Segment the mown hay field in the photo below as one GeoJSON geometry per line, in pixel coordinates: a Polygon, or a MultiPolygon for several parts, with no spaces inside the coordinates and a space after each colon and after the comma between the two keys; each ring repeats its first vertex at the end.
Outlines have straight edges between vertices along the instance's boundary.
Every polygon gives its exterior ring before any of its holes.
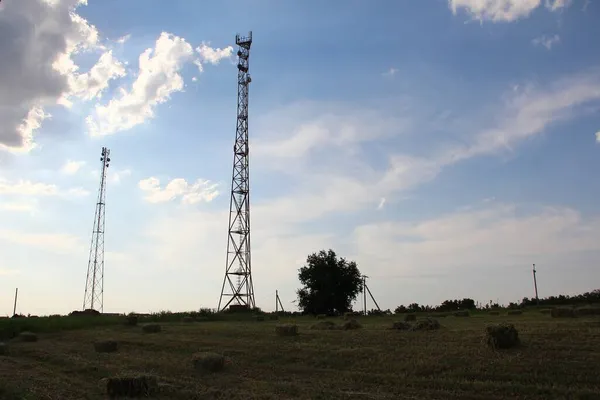
{"type": "MultiPolygon", "coordinates": [[[[600,319],[596,316],[560,319],[533,311],[518,315],[475,315],[465,318],[450,316],[439,319],[441,329],[428,331],[391,330],[392,323],[403,320],[403,316],[387,317],[357,317],[363,328],[354,330],[309,330],[317,320],[309,317],[259,321],[230,321],[161,323],[161,332],[143,333],[141,326],[117,325],[51,333],[39,333],[37,342],[9,341],[9,355],[0,356],[0,399],[106,399],[106,377],[150,375],[157,378],[159,387],[155,399],[353,399],[600,399],[600,319]],[[486,345],[484,337],[487,325],[501,322],[512,323],[518,330],[521,343],[516,349],[494,350],[486,345]],[[215,373],[203,372],[194,367],[194,355],[200,352],[217,353],[226,356],[225,368],[215,373]],[[118,351],[111,353],[97,353],[93,343],[102,340],[118,341],[118,351]],[[298,336],[278,336],[275,332],[276,324],[298,324],[298,336]]],[[[345,321],[341,318],[326,318],[340,324],[345,321]]]]}

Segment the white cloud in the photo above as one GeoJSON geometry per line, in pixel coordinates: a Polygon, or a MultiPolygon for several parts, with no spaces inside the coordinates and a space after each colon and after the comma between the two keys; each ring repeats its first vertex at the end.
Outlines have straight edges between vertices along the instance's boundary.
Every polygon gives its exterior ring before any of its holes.
{"type": "Polygon", "coordinates": [[[61,254],[68,254],[82,251],[85,247],[86,243],[79,238],[68,234],[44,233],[33,233],[10,230],[0,230],[0,241],[3,241],[15,244],[30,246],[54,253],[61,254]]]}
{"type": "MultiPolygon", "coordinates": [[[[462,9],[474,18],[481,21],[488,20],[495,22],[510,22],[527,17],[542,4],[542,0],[448,0],[449,5],[454,15],[456,15],[458,10],[462,9]]],[[[556,11],[569,6],[573,2],[570,0],[546,0],[545,3],[546,8],[551,11],[556,11]]]]}
{"type": "Polygon", "coordinates": [[[183,79],[179,72],[183,64],[193,57],[193,47],[182,38],[168,33],[163,32],[157,40],[153,49],[149,48],[142,53],[139,58],[139,72],[129,91],[121,89],[120,97],[113,98],[105,105],[96,105],[94,115],[88,116],[86,120],[91,135],[108,135],[131,128],[142,123],[146,120],[154,117],[154,108],[159,104],[166,102],[170,97],[172,93],[183,90],[183,79]]]}
{"type": "Polygon", "coordinates": [[[68,104],[66,98],[72,95],[88,99],[100,93],[105,86],[105,82],[120,72],[114,69],[115,63],[110,55],[101,57],[99,67],[94,66],[89,74],[77,75],[78,66],[72,61],[72,56],[80,51],[102,50],[97,29],[74,11],[76,7],[87,3],[77,0],[52,1],[28,0],[2,2],[3,9],[0,13],[0,24],[3,28],[3,32],[0,36],[0,54],[11,54],[11,57],[1,57],[0,62],[0,115],[0,147],[13,151],[30,151],[34,146],[34,134],[49,115],[44,108],[59,103],[68,104]]]}
{"type": "Polygon", "coordinates": [[[128,41],[131,37],[131,34],[128,34],[123,36],[118,39],[117,38],[117,43],[122,44],[123,44],[128,41]]]}
{"type": "Polygon", "coordinates": [[[218,65],[221,60],[232,57],[233,51],[233,46],[228,46],[224,48],[211,48],[207,43],[203,43],[195,49],[200,56],[200,61],[210,63],[214,65],[218,65]]]}
{"type": "Polygon", "coordinates": [[[396,74],[399,70],[393,67],[384,73],[382,74],[385,76],[392,77],[396,75],[396,74]]]}
{"type": "Polygon", "coordinates": [[[550,50],[553,46],[554,45],[560,42],[560,38],[558,34],[556,34],[550,37],[543,35],[532,40],[532,44],[538,46],[536,45],[540,45],[544,46],[547,50],[550,50]]]}
{"type": "Polygon", "coordinates": [[[595,133],[596,140],[599,144],[600,142],[600,131],[599,131],[595,133]]]}
{"type": "Polygon", "coordinates": [[[384,197],[383,196],[380,200],[378,205],[377,208],[379,210],[383,209],[384,206],[386,202],[386,198],[384,197]]]}
{"type": "Polygon", "coordinates": [[[0,202],[0,209],[5,211],[16,212],[23,212],[34,213],[37,209],[36,205],[30,202],[25,202],[19,201],[21,202],[0,202]]]}
{"type": "Polygon", "coordinates": [[[108,181],[114,183],[118,184],[119,183],[126,177],[130,176],[132,172],[130,169],[125,169],[121,170],[115,169],[109,169],[108,175],[107,177],[108,181]]]}
{"type": "Polygon", "coordinates": [[[61,172],[68,175],[72,175],[77,173],[86,163],[85,161],[76,161],[68,160],[61,168],[61,172]]]}
{"type": "Polygon", "coordinates": [[[64,190],[53,184],[48,184],[26,180],[19,180],[16,182],[12,182],[4,178],[0,178],[0,194],[3,195],[38,196],[59,196],[74,197],[85,196],[90,193],[81,188],[73,188],[64,190]]]}
{"type": "Polygon", "coordinates": [[[219,195],[218,185],[207,180],[199,179],[191,185],[184,178],[177,178],[172,180],[163,188],[161,188],[159,178],[151,177],[138,182],[138,187],[147,194],[144,196],[145,200],[151,203],[162,203],[171,201],[180,197],[183,204],[193,204],[201,202],[209,202],[219,195]]]}

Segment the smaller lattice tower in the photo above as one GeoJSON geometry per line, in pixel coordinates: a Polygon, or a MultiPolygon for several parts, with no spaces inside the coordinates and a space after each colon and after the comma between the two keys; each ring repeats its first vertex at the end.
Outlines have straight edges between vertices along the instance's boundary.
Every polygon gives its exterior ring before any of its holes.
{"type": "Polygon", "coordinates": [[[109,156],[111,151],[107,148],[103,146],[100,160],[102,164],[100,183],[95,212],[88,264],[85,290],[83,306],[83,310],[90,309],[103,313],[103,289],[104,267],[104,244],[105,222],[106,186],[106,175],[110,160],[109,156]]]}
{"type": "Polygon", "coordinates": [[[219,301],[218,310],[220,311],[231,305],[239,307],[254,308],[255,304],[254,292],[251,271],[250,214],[249,149],[248,126],[248,91],[251,80],[249,72],[249,59],[252,40],[252,31],[245,37],[236,34],[236,43],[238,47],[237,81],[238,85],[237,104],[237,117],[235,142],[233,147],[234,155],[228,231],[228,239],[226,259],[226,269],[219,301]],[[229,297],[224,302],[224,297],[229,297]]]}

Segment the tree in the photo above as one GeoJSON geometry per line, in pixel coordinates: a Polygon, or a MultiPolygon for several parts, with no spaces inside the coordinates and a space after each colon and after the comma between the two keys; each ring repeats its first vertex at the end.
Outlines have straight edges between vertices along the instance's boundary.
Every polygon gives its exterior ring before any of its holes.
{"type": "Polygon", "coordinates": [[[305,313],[318,314],[340,314],[351,310],[351,304],[362,290],[362,279],[356,263],[337,256],[335,252],[331,249],[327,251],[322,250],[318,253],[308,255],[306,265],[299,269],[299,279],[303,287],[297,291],[299,308],[305,313]]]}

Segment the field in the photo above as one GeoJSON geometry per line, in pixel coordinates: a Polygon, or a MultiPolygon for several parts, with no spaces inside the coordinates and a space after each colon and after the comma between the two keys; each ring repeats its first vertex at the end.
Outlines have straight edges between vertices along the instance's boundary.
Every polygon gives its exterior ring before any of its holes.
{"type": "MultiPolygon", "coordinates": [[[[0,356],[0,399],[106,399],[106,385],[102,378],[123,374],[151,374],[159,378],[160,392],[155,398],[168,399],[350,399],[600,399],[600,320],[596,317],[556,319],[533,310],[516,316],[477,314],[464,318],[450,316],[438,319],[443,326],[437,331],[418,332],[390,330],[390,325],[402,317],[357,317],[364,328],[350,331],[337,330],[325,331],[308,329],[317,320],[309,317],[285,317],[278,321],[219,321],[163,323],[161,333],[144,334],[140,327],[127,327],[122,324],[39,334],[38,342],[26,343],[15,340],[10,341],[10,356],[0,356]],[[491,350],[481,341],[486,325],[503,321],[512,323],[517,327],[522,343],[518,348],[501,351],[491,350]],[[201,374],[192,368],[191,355],[199,351],[213,351],[226,355],[227,363],[223,371],[211,374],[201,374]],[[293,322],[299,325],[300,335],[293,337],[279,337],[274,334],[275,324],[293,322]],[[114,338],[120,345],[117,353],[95,353],[93,341],[114,338]]],[[[329,318],[339,323],[343,318],[329,318]]]]}

